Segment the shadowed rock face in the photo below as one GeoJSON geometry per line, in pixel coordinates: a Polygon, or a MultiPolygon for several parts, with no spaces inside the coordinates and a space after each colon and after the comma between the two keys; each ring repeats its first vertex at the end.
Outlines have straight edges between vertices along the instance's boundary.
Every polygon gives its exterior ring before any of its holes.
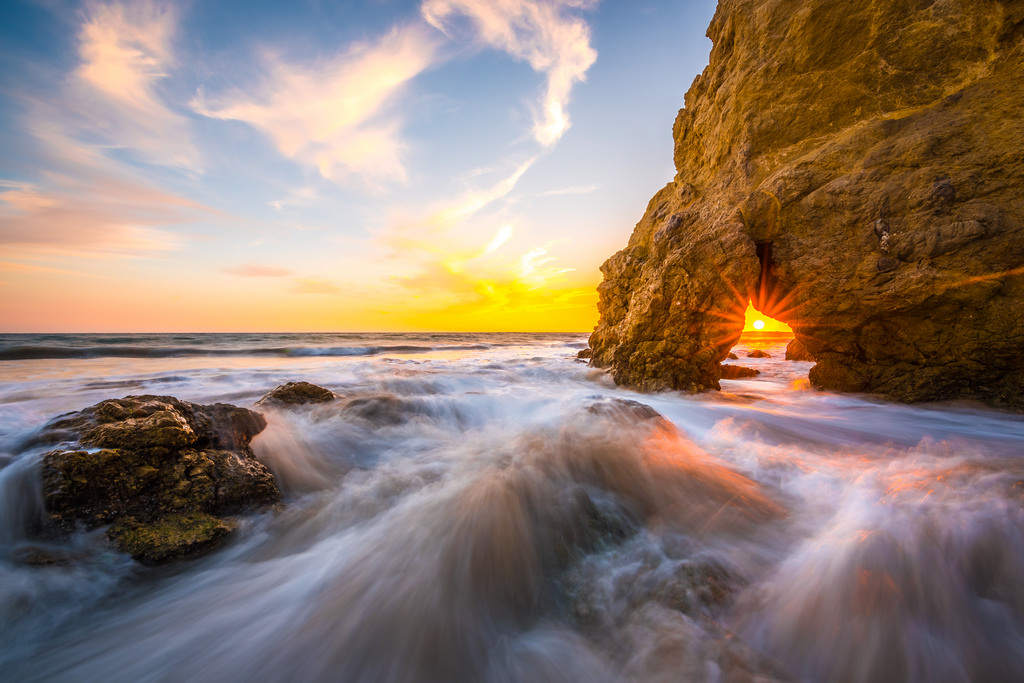
{"type": "Polygon", "coordinates": [[[605,280],[599,287],[601,319],[590,340],[595,365],[610,367],[617,382],[651,390],[719,388],[720,362],[738,339],[748,298],[760,311],[789,323],[817,364],[810,373],[815,386],[842,391],[867,391],[906,401],[967,397],[1021,407],[1024,380],[1024,3],[1019,0],[722,0],[707,33],[714,43],[708,68],[693,82],[674,126],[676,178],[653,197],[627,246],[602,265],[605,280]]]}

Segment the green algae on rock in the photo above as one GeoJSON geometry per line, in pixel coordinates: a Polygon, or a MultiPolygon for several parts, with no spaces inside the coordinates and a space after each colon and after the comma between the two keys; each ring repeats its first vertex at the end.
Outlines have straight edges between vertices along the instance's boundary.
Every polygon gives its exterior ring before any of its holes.
{"type": "Polygon", "coordinates": [[[609,368],[616,382],[649,390],[719,388],[720,362],[738,339],[747,303],[789,325],[817,363],[809,377],[817,388],[869,392],[904,401],[968,398],[1024,406],[1024,94],[1024,4],[1018,0],[850,0],[722,0],[707,33],[714,43],[707,69],[693,82],[674,126],[676,178],[655,195],[625,248],[602,265],[598,324],[590,340],[595,365],[609,368]]]}
{"type": "Polygon", "coordinates": [[[132,517],[123,518],[108,529],[107,536],[119,549],[130,554],[135,559],[145,564],[158,564],[199,555],[217,547],[224,538],[235,529],[235,522],[204,513],[173,513],[149,522],[142,522],[132,517]]]}
{"type": "Polygon", "coordinates": [[[219,517],[280,500],[280,492],[270,471],[254,457],[248,443],[267,424],[258,413],[226,404],[198,405],[166,396],[130,396],[122,399],[110,400],[57,419],[45,429],[43,437],[62,446],[42,456],[43,497],[50,524],[66,532],[80,524],[90,528],[113,523],[108,536],[116,546],[138,558],[154,563],[191,555],[212,548],[233,526],[219,517]],[[189,532],[187,525],[194,522],[197,527],[189,532]]]}

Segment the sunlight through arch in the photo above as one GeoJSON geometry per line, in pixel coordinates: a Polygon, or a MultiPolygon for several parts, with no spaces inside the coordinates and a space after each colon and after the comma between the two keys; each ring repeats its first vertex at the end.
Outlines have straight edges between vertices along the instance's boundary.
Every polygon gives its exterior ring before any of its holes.
{"type": "Polygon", "coordinates": [[[773,333],[793,335],[793,330],[789,325],[764,314],[754,308],[752,301],[748,301],[748,305],[744,314],[744,323],[742,332],[745,334],[756,333],[773,333]]]}

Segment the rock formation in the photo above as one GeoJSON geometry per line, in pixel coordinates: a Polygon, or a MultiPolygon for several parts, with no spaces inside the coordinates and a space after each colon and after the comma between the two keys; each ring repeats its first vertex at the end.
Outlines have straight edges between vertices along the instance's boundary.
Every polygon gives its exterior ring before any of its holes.
{"type": "Polygon", "coordinates": [[[262,406],[283,407],[329,402],[336,398],[335,394],[327,389],[305,381],[292,381],[276,387],[258,400],[256,405],[262,406]]]}
{"type": "Polygon", "coordinates": [[[809,376],[815,386],[842,391],[864,391],[908,401],[966,397],[1021,407],[1024,401],[1024,1],[1010,0],[722,0],[707,33],[714,43],[708,67],[692,84],[673,129],[677,176],[653,197],[627,246],[604,263],[599,306],[601,319],[590,340],[595,365],[609,367],[617,382],[650,390],[719,388],[720,363],[737,340],[748,300],[766,314],[789,323],[816,363],[809,376]]]}
{"type": "Polygon", "coordinates": [[[791,361],[813,361],[813,357],[810,355],[805,346],[800,340],[793,338],[787,345],[785,352],[785,359],[791,361]]]}
{"type": "Polygon", "coordinates": [[[108,537],[118,548],[147,563],[158,563],[210,550],[233,529],[233,523],[222,516],[250,507],[277,502],[281,495],[270,471],[254,457],[248,443],[267,424],[259,413],[225,404],[199,405],[164,396],[131,396],[107,401],[57,419],[44,430],[44,438],[61,446],[43,456],[43,499],[51,526],[68,531],[80,524],[90,528],[109,524],[108,537]]]}
{"type": "Polygon", "coordinates": [[[753,368],[729,364],[722,364],[721,367],[720,379],[741,379],[760,375],[760,371],[753,368]]]}

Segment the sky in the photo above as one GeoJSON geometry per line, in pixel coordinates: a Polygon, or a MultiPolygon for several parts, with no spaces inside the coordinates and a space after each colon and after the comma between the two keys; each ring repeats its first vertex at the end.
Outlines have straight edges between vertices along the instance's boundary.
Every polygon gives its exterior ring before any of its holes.
{"type": "Polygon", "coordinates": [[[706,64],[711,44],[704,35],[715,0],[399,0],[265,2],[224,0],[84,2],[4,0],[0,25],[0,291],[0,332],[265,331],[589,331],[595,323],[599,265],[624,245],[651,196],[673,177],[671,127],[685,91],[706,64]]]}

